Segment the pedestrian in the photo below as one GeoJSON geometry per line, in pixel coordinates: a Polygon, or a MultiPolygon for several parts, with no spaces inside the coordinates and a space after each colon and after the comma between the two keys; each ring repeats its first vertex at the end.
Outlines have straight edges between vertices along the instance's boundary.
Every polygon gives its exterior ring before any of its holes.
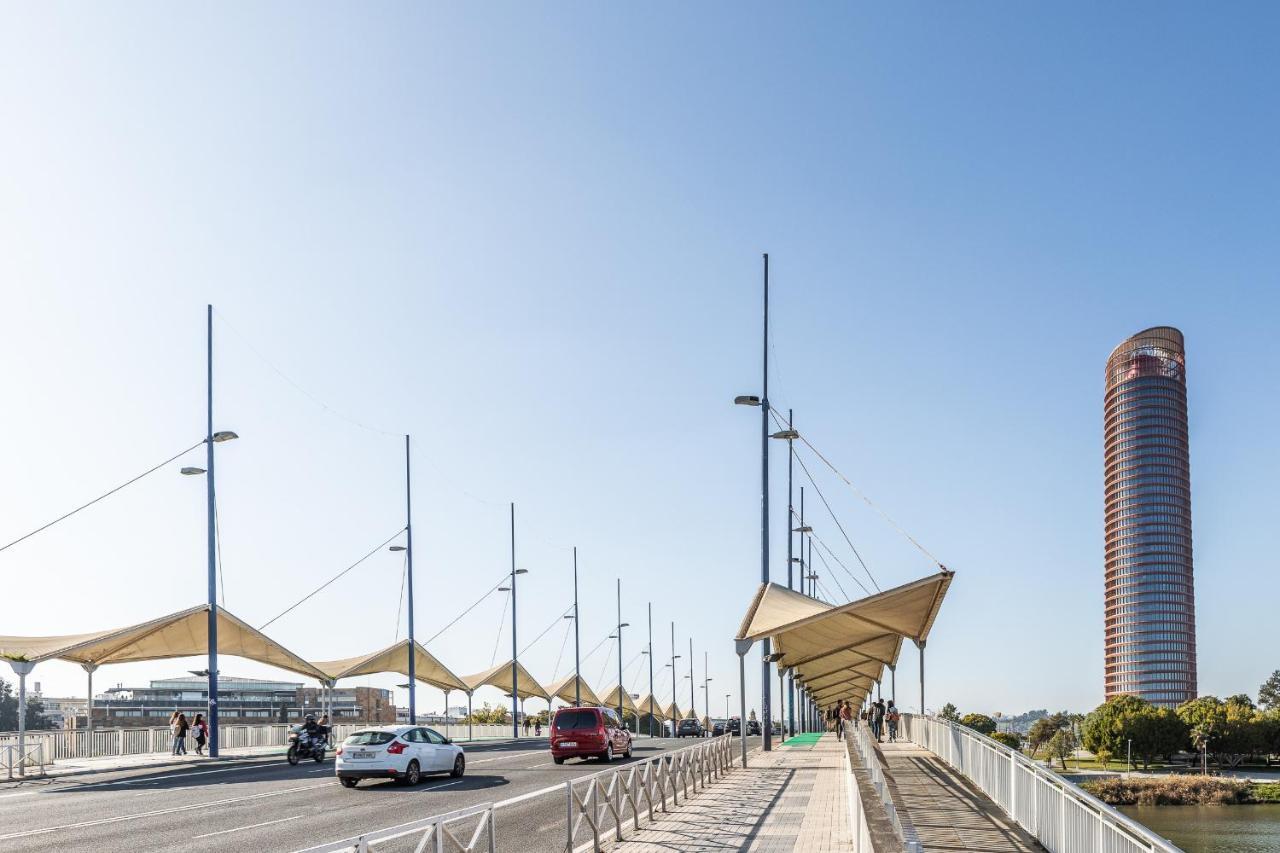
{"type": "Polygon", "coordinates": [[[190,728],[189,722],[183,713],[178,713],[172,724],[171,729],[174,738],[173,751],[173,755],[186,755],[186,750],[185,739],[190,728]]]}
{"type": "Polygon", "coordinates": [[[878,699],[873,704],[871,709],[873,733],[878,743],[882,741],[883,726],[885,713],[885,705],[882,699],[878,699]]]}
{"type": "Polygon", "coordinates": [[[208,728],[202,713],[197,713],[192,724],[192,731],[196,745],[196,755],[203,755],[203,749],[207,741],[208,728]]]}
{"type": "Polygon", "coordinates": [[[888,728],[889,742],[896,742],[898,726],[900,719],[899,713],[892,699],[889,701],[886,711],[886,720],[888,728]]]}
{"type": "Polygon", "coordinates": [[[841,702],[841,715],[840,736],[843,737],[852,718],[852,712],[851,705],[846,702],[841,702]]]}
{"type": "Polygon", "coordinates": [[[318,733],[327,747],[329,745],[330,723],[328,714],[322,714],[317,724],[318,733]]]}
{"type": "Polygon", "coordinates": [[[529,733],[530,727],[530,719],[526,716],[523,720],[523,731],[525,736],[527,737],[529,733]]]}
{"type": "Polygon", "coordinates": [[[535,737],[541,737],[542,726],[540,717],[535,722],[535,737]]]}

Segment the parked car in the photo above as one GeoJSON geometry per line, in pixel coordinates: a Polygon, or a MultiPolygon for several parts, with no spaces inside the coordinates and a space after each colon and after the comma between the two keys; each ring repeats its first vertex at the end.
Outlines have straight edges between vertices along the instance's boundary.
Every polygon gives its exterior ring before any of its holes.
{"type": "Polygon", "coordinates": [[[464,776],[466,759],[463,749],[432,729],[415,726],[384,726],[357,731],[346,739],[336,751],[336,776],[344,787],[353,788],[363,778],[391,778],[410,785],[417,784],[425,774],[449,772],[454,777],[464,776]]]}
{"type": "Polygon", "coordinates": [[[712,731],[712,737],[718,737],[724,735],[726,731],[725,723],[718,721],[713,724],[712,731]]]}
{"type": "Polygon", "coordinates": [[[614,709],[595,707],[570,707],[557,711],[551,725],[549,741],[553,759],[556,764],[563,764],[567,758],[598,758],[609,763],[617,754],[630,759],[633,753],[632,736],[622,725],[614,709]]]}
{"type": "Polygon", "coordinates": [[[728,734],[736,736],[740,735],[741,729],[740,719],[735,717],[729,719],[726,725],[726,730],[728,734]]]}
{"type": "Polygon", "coordinates": [[[690,718],[679,721],[676,732],[676,737],[682,738],[687,737],[702,737],[704,732],[703,728],[699,720],[695,718],[690,718]]]}
{"type": "Polygon", "coordinates": [[[747,725],[747,736],[752,736],[761,735],[761,727],[759,721],[755,720],[748,720],[747,725]]]}

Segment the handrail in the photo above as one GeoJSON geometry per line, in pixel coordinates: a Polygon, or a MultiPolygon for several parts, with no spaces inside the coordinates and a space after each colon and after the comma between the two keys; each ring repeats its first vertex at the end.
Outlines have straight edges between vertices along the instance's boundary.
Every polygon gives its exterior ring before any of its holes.
{"type": "Polygon", "coordinates": [[[906,714],[901,717],[903,737],[930,751],[976,785],[1022,827],[1032,834],[1051,853],[1183,853],[1179,848],[1056,773],[1035,763],[1023,754],[966,727],[934,717],[906,714]]]}
{"type": "Polygon", "coordinates": [[[630,820],[638,830],[643,812],[653,824],[655,811],[668,812],[668,793],[673,808],[690,795],[690,788],[694,793],[727,774],[736,762],[732,736],[725,735],[695,746],[672,751],[625,766],[565,781],[567,829],[565,853],[574,853],[577,836],[585,824],[590,835],[590,850],[601,851],[602,835],[612,830],[615,841],[622,841],[624,823],[630,820]]]}
{"type": "Polygon", "coordinates": [[[27,768],[38,767],[42,776],[45,774],[46,759],[43,743],[28,743],[21,747],[15,744],[0,744],[0,768],[4,768],[8,780],[13,780],[15,772],[20,776],[25,776],[27,768]]]}
{"type": "Polygon", "coordinates": [[[891,824],[895,835],[909,853],[924,853],[916,831],[909,819],[905,819],[894,801],[872,743],[869,727],[863,721],[853,721],[845,727],[846,738],[858,754],[859,764],[871,777],[872,786],[879,798],[891,824]]]}
{"type": "Polygon", "coordinates": [[[451,850],[460,853],[476,853],[482,834],[486,839],[484,849],[491,853],[497,853],[493,803],[485,803],[430,817],[409,823],[370,832],[331,843],[308,848],[302,853],[365,853],[378,844],[422,832],[422,836],[415,848],[415,853],[444,853],[451,850]],[[480,815],[480,820],[466,843],[456,836],[448,825],[480,815]]]}

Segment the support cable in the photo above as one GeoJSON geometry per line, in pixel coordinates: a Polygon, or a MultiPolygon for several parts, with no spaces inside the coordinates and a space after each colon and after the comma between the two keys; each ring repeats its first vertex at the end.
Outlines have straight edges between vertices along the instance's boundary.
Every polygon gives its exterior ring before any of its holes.
{"type": "Polygon", "coordinates": [[[565,621],[565,633],[562,642],[553,674],[553,684],[558,678],[561,662],[563,658],[565,649],[567,648],[567,641],[570,634],[570,630],[573,626],[573,622],[565,621]]]}
{"type": "MultiPolygon", "coordinates": [[[[478,599],[450,622],[447,624],[431,637],[422,643],[423,646],[433,641],[467,615],[484,601],[504,583],[508,580],[509,574],[504,573],[501,580],[497,582],[490,588],[478,599]]],[[[406,558],[406,568],[407,566],[407,556],[406,558]]]]}
{"type": "MultiPolygon", "coordinates": [[[[811,530],[808,535],[815,541],[826,551],[827,555],[839,565],[845,573],[869,595],[872,593],[864,586],[848,567],[821,537],[815,532],[811,530]]],[[[798,514],[792,513],[798,520],[798,514]]],[[[830,566],[824,561],[830,571],[830,566]]],[[[821,551],[818,556],[821,557],[821,551]]]]}
{"type": "Polygon", "coordinates": [[[220,519],[216,498],[215,497],[214,508],[215,530],[216,553],[218,576],[221,592],[222,606],[226,609],[225,580],[221,550],[220,519]]]}
{"type": "Polygon", "coordinates": [[[505,622],[505,614],[511,598],[511,594],[509,590],[504,598],[503,610],[500,617],[498,629],[496,633],[494,650],[491,656],[491,667],[495,665],[496,659],[496,653],[500,643],[505,622]]]}
{"type": "MultiPolygon", "coordinates": [[[[879,586],[844,527],[839,520],[801,457],[797,454],[795,458],[807,478],[823,503],[833,521],[869,578],[877,591],[881,591],[879,586]]],[[[871,591],[860,581],[854,578],[865,591],[870,595],[871,591]]]]}
{"type": "Polygon", "coordinates": [[[818,550],[817,556],[827,570],[832,580],[839,588],[845,602],[853,600],[848,595],[841,584],[823,555],[821,550],[818,550]]]}
{"type": "Polygon", "coordinates": [[[402,527],[389,537],[355,562],[324,583],[295,603],[259,627],[261,631],[336,581],[371,557],[404,532],[406,528],[402,527]]]}
{"type": "Polygon", "coordinates": [[[559,615],[557,615],[554,621],[549,624],[545,629],[519,652],[519,656],[523,656],[533,646],[562,621],[564,616],[572,609],[572,605],[559,615]]]}
{"type": "Polygon", "coordinates": [[[202,440],[114,488],[78,507],[14,540],[0,548],[1,552],[63,521],[153,473],[163,467],[175,461],[195,449],[205,444],[205,439],[202,440]]]}
{"type": "Polygon", "coordinates": [[[397,642],[399,638],[400,625],[405,601],[405,588],[407,579],[408,563],[408,556],[407,551],[402,566],[402,581],[398,603],[398,608],[395,629],[395,634],[393,638],[393,643],[397,642]]]}

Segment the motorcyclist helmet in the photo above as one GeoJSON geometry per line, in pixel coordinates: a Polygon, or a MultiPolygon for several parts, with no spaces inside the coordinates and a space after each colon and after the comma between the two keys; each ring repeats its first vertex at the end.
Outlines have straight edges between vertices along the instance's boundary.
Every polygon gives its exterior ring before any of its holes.
{"type": "Polygon", "coordinates": [[[305,718],[305,723],[315,723],[317,718],[312,714],[307,714],[305,718]]]}

